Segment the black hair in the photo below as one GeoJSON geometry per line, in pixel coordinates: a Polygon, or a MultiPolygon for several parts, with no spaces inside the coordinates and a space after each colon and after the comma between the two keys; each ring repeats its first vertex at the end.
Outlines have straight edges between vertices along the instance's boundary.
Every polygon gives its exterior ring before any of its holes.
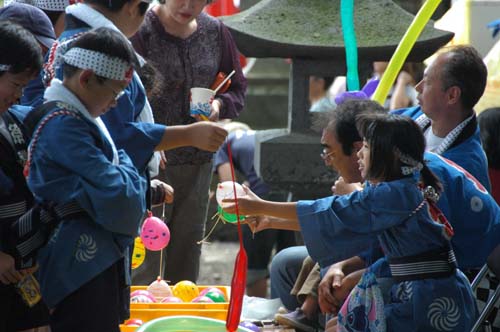
{"type": "Polygon", "coordinates": [[[155,66],[153,66],[150,62],[146,62],[141,67],[136,70],[140,78],[145,90],[147,95],[153,95],[158,93],[161,85],[160,80],[161,82],[161,75],[158,75],[158,71],[155,66]]]}
{"type": "Polygon", "coordinates": [[[46,15],[47,15],[51,22],[53,26],[55,26],[59,18],[64,12],[65,11],[55,11],[42,9],[46,15]]]}
{"type": "MultiPolygon", "coordinates": [[[[68,50],[75,47],[91,50],[103,53],[112,57],[118,58],[130,64],[135,68],[139,67],[138,60],[132,47],[125,37],[120,33],[111,29],[102,27],[97,29],[90,30],[79,37],[73,42],[68,50]]],[[[65,78],[71,77],[80,69],[65,63],[62,70],[65,78]]],[[[98,77],[101,82],[107,79],[106,78],[98,77]]]]}
{"type": "MultiPolygon", "coordinates": [[[[16,74],[23,72],[26,72],[34,75],[41,70],[43,62],[42,50],[34,36],[29,31],[17,24],[7,20],[0,21],[0,64],[8,65],[10,66],[9,73],[16,74]]],[[[0,71],[0,76],[3,75],[4,71],[0,71]]]]}
{"type": "Polygon", "coordinates": [[[327,114],[328,124],[325,130],[329,130],[333,132],[337,141],[341,144],[344,154],[351,155],[354,143],[362,140],[356,128],[356,119],[357,115],[374,113],[381,114],[379,113],[386,114],[387,112],[381,105],[374,101],[368,100],[348,100],[337,106],[337,108],[327,114]]]}
{"type": "MultiPolygon", "coordinates": [[[[83,2],[90,4],[96,5],[106,9],[112,12],[116,12],[120,11],[125,4],[132,1],[133,0],[86,0],[83,2]]],[[[141,2],[139,5],[139,10],[141,15],[143,16],[146,12],[149,7],[149,3],[145,2],[141,2]]]]}
{"type": "MultiPolygon", "coordinates": [[[[206,0],[206,3],[207,5],[210,4],[216,0],[206,0]]],[[[165,4],[166,2],[166,0],[159,0],[157,1],[161,4],[165,4]]]]}
{"type": "Polygon", "coordinates": [[[439,180],[426,165],[423,159],[426,145],[425,138],[420,128],[411,118],[397,115],[377,114],[364,114],[358,116],[356,122],[359,132],[367,142],[370,148],[370,165],[367,171],[367,179],[378,179],[384,181],[390,181],[399,179],[409,175],[403,175],[401,166],[415,166],[403,163],[398,155],[400,153],[422,164],[421,179],[425,187],[430,186],[434,187],[437,191],[442,192],[442,185],[439,180]]]}
{"type": "Polygon", "coordinates": [[[500,107],[496,107],[494,108],[489,108],[481,112],[477,118],[480,130],[481,141],[488,160],[488,166],[495,169],[500,169],[500,107]]]}
{"type": "Polygon", "coordinates": [[[458,45],[445,50],[449,57],[442,67],[441,74],[441,81],[444,90],[457,85],[461,91],[461,102],[464,107],[471,110],[481,97],[485,89],[487,77],[487,69],[481,57],[474,47],[465,45],[458,45]]]}

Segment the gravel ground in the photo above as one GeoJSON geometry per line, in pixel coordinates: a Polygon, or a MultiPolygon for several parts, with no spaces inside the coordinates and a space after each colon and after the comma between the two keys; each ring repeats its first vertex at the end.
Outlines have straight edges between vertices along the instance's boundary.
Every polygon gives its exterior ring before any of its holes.
{"type": "Polygon", "coordinates": [[[236,255],[239,250],[239,244],[236,242],[225,242],[215,241],[207,244],[203,244],[200,267],[200,275],[197,283],[200,285],[230,285],[233,272],[236,255]]]}

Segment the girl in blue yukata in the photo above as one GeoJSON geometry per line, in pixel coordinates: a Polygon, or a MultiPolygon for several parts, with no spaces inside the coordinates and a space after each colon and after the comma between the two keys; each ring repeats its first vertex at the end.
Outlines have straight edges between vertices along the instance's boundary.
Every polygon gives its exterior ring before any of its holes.
{"type": "Polygon", "coordinates": [[[107,28],[99,28],[82,35],[57,53],[56,63],[64,63],[64,81],[54,80],[45,93],[46,102],[42,107],[46,112],[35,128],[28,154],[28,184],[37,200],[63,206],[72,206],[73,213],[67,214],[54,230],[47,243],[38,253],[40,287],[43,299],[51,310],[50,325],[52,332],[65,331],[119,331],[119,325],[128,315],[130,268],[128,247],[136,235],[145,206],[146,183],[123,150],[117,150],[105,126],[99,117],[115,104],[131,80],[134,67],[137,61],[130,43],[119,33],[107,28]]]}
{"type": "MultiPolygon", "coordinates": [[[[376,282],[383,265],[378,261],[370,266],[344,303],[338,314],[337,326],[326,331],[399,331],[468,331],[472,326],[478,312],[468,280],[457,268],[454,254],[449,241],[454,231],[435,205],[443,186],[424,163],[425,140],[419,127],[410,119],[394,115],[370,114],[359,118],[357,122],[359,131],[364,140],[363,147],[358,153],[360,171],[366,181],[363,190],[342,196],[333,196],[311,201],[303,201],[287,203],[264,201],[245,188],[247,195],[237,199],[240,214],[269,215],[283,219],[268,218],[265,222],[273,222],[272,228],[296,229],[302,232],[309,254],[324,268],[333,263],[332,252],[338,257],[357,253],[373,244],[375,235],[387,259],[394,283],[384,288],[376,282]]],[[[234,200],[226,200],[223,207],[228,213],[236,213],[234,200]]],[[[260,225],[258,220],[249,225],[256,231],[270,226],[260,225]]]]}

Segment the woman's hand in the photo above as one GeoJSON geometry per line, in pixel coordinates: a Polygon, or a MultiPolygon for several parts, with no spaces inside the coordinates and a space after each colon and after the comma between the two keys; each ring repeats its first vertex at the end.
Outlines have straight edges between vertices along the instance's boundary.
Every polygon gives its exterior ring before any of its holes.
{"type": "Polygon", "coordinates": [[[3,252],[0,252],[0,280],[3,284],[7,284],[16,283],[23,278],[23,274],[15,269],[15,262],[13,257],[3,252]]]}
{"type": "Polygon", "coordinates": [[[216,99],[212,101],[211,108],[211,112],[209,117],[208,118],[209,121],[215,122],[219,121],[220,113],[222,106],[222,104],[220,100],[216,99]]]}

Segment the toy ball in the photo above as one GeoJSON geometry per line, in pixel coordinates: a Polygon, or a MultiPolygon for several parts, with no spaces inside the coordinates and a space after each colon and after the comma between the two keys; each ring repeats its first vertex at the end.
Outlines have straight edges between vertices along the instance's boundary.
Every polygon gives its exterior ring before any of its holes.
{"type": "Polygon", "coordinates": [[[152,212],[149,212],[149,215],[144,222],[141,229],[141,233],[140,237],[146,248],[153,251],[157,251],[161,250],[167,246],[170,240],[170,232],[166,224],[160,219],[156,217],[152,216],[152,212]]]}
{"type": "Polygon", "coordinates": [[[181,303],[183,302],[182,299],[179,298],[174,296],[167,296],[161,300],[161,303],[181,303]]]}
{"type": "Polygon", "coordinates": [[[173,295],[180,298],[185,302],[189,302],[196,297],[199,296],[199,291],[197,286],[193,282],[186,280],[182,281],[180,281],[174,286],[173,291],[173,295]]]}
{"type": "Polygon", "coordinates": [[[219,288],[213,287],[208,287],[201,290],[199,295],[202,296],[203,296],[209,292],[218,292],[222,294],[224,294],[219,288]]]}
{"type": "MultiPolygon", "coordinates": [[[[217,208],[220,218],[224,220],[225,222],[230,223],[236,223],[238,220],[237,216],[238,215],[225,212],[221,207],[222,206],[218,206],[217,208]]],[[[240,216],[240,221],[244,221],[245,220],[245,216],[241,215],[240,216]]]]}
{"type": "Polygon", "coordinates": [[[131,268],[134,269],[138,268],[144,261],[145,259],[146,251],[143,243],[140,237],[136,237],[135,241],[134,242],[134,246],[132,258],[131,263],[131,268]]]}
{"type": "Polygon", "coordinates": [[[243,327],[252,331],[259,332],[260,330],[258,326],[249,321],[244,321],[240,323],[239,326],[243,327]]]}
{"type": "MultiPolygon", "coordinates": [[[[137,290],[131,293],[131,300],[133,297],[140,296],[144,296],[149,298],[152,302],[156,302],[155,296],[150,292],[146,290],[137,290]]],[[[138,302],[140,302],[139,300],[138,302]]]]}
{"type": "Polygon", "coordinates": [[[153,303],[157,301],[151,299],[149,296],[143,295],[134,295],[136,296],[132,296],[130,300],[131,303],[153,303]]]}
{"type": "Polygon", "coordinates": [[[153,281],[148,287],[147,290],[155,297],[159,297],[163,298],[165,297],[172,296],[172,292],[167,282],[158,277],[157,280],[153,281]]]}
{"type": "MultiPolygon", "coordinates": [[[[231,181],[227,181],[220,183],[217,185],[216,194],[216,199],[219,205],[222,205],[222,200],[225,199],[234,199],[233,182],[231,181]]],[[[246,194],[243,188],[240,184],[236,183],[235,184],[237,196],[239,198],[246,195],[246,194]]]]}
{"type": "Polygon", "coordinates": [[[205,296],[199,296],[195,298],[190,302],[197,303],[213,303],[215,302],[211,299],[205,296]]]}
{"type": "Polygon", "coordinates": [[[228,302],[227,301],[224,295],[220,292],[208,292],[203,296],[205,296],[213,300],[213,302],[219,303],[226,302],[228,302]]]}
{"type": "Polygon", "coordinates": [[[137,327],[141,326],[144,322],[140,319],[130,319],[125,322],[126,327],[127,326],[133,326],[137,327]]]}

